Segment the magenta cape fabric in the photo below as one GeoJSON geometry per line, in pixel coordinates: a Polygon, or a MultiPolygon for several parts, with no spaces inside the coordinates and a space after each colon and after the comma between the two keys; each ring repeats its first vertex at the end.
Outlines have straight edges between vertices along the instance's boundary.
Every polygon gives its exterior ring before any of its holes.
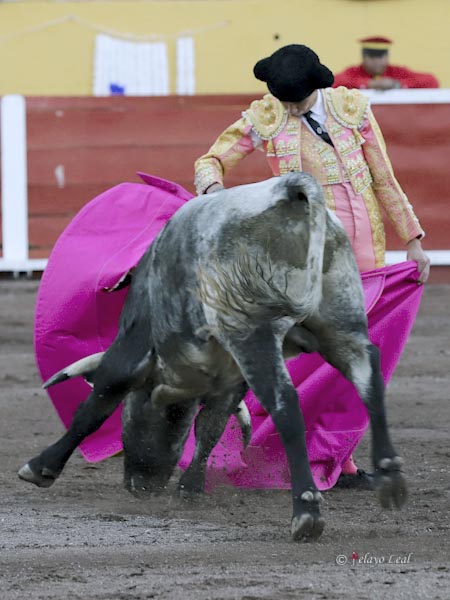
{"type": "MultiPolygon", "coordinates": [[[[35,312],[35,349],[38,366],[43,381],[62,368],[83,357],[106,349],[115,337],[120,313],[127,291],[108,292],[138,261],[165,223],[183,203],[193,196],[176,184],[150,176],[140,175],[148,185],[125,183],[106,191],[85,206],[61,235],[54,248],[40,284],[35,312]]],[[[298,391],[307,430],[307,446],[315,481],[320,490],[334,485],[345,462],[361,439],[368,425],[368,414],[352,385],[317,355],[301,356],[288,362],[289,372],[298,391]]],[[[207,479],[209,489],[223,483],[252,488],[289,488],[289,473],[284,452],[272,422],[250,391],[245,398],[252,417],[253,434],[250,446],[243,453],[240,431],[233,417],[210,458],[207,479]]],[[[362,274],[371,340],[381,349],[383,377],[387,383],[391,377],[409,334],[419,307],[423,286],[417,286],[416,263],[407,262],[362,274]]],[[[98,431],[85,439],[79,448],[86,460],[96,462],[122,450],[119,408],[98,431]]],[[[78,405],[87,397],[91,388],[79,377],[50,388],[49,395],[64,425],[68,426],[78,405]]],[[[195,439],[191,431],[180,466],[186,468],[192,456],[195,439]]]]}

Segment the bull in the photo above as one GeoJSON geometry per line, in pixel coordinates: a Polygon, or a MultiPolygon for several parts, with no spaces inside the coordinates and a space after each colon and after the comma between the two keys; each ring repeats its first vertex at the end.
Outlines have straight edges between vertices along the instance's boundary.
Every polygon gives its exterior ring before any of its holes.
{"type": "Polygon", "coordinates": [[[117,337],[105,353],[91,357],[56,374],[47,385],[81,374],[92,380],[92,392],[79,407],[66,434],[20,469],[19,478],[43,487],[54,484],[72,453],[84,438],[98,429],[123,400],[124,484],[134,493],[158,491],[166,485],[180,457],[191,426],[195,419],[196,449],[191,463],[178,482],[181,495],[194,496],[204,490],[207,459],[233,413],[238,413],[244,432],[248,433],[248,420],[242,400],[249,387],[272,418],[286,452],[291,478],[293,513],[290,531],[294,540],[318,539],[325,526],[320,507],[321,495],[314,483],[307,455],[304,423],[296,392],[285,365],[285,359],[306,352],[317,352],[354,384],[369,413],[372,433],[372,457],[377,491],[383,507],[401,507],[407,498],[401,458],[396,454],[389,435],[384,405],[384,384],[380,369],[379,350],[369,341],[362,286],[352,249],[343,227],[326,205],[321,187],[311,175],[294,173],[224,190],[190,200],[172,217],[136,266],[121,315],[117,337]]]}

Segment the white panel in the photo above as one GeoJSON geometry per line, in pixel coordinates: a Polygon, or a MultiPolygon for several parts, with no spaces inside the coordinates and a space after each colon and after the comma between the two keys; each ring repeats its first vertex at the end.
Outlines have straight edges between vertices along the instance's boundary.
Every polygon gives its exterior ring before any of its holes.
{"type": "Polygon", "coordinates": [[[369,98],[372,104],[434,104],[450,103],[450,89],[401,89],[399,90],[389,90],[385,91],[373,90],[359,90],[369,98]]]}
{"type": "Polygon", "coordinates": [[[192,37],[181,37],[177,39],[176,47],[177,65],[177,70],[176,93],[179,95],[191,95],[195,94],[195,56],[194,41],[192,37]]]}
{"type": "MultiPolygon", "coordinates": [[[[450,266],[450,250],[431,250],[425,249],[425,252],[429,258],[432,266],[450,266]]],[[[390,265],[402,262],[406,260],[406,251],[387,251],[385,255],[386,264],[390,265]]]]}
{"type": "Polygon", "coordinates": [[[25,98],[19,95],[6,95],[1,100],[1,142],[2,190],[2,223],[3,245],[3,257],[4,261],[21,262],[27,261],[28,256],[28,218],[27,185],[26,105],[25,98]]]}
{"type": "Polygon", "coordinates": [[[117,90],[122,89],[125,95],[169,95],[169,74],[167,48],[166,42],[160,42],[152,43],[127,41],[100,34],[96,38],[94,68],[94,95],[112,95],[111,85],[117,86],[117,90]]]}
{"type": "Polygon", "coordinates": [[[160,43],[160,47],[159,51],[161,68],[160,72],[161,90],[161,95],[168,95],[170,91],[169,76],[169,64],[167,51],[167,47],[165,43],[160,43]]]}

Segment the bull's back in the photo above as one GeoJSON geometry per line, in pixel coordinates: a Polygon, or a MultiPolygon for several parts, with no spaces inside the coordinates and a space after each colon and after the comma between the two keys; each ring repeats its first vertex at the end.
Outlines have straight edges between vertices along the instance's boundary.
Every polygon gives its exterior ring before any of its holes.
{"type": "MultiPolygon", "coordinates": [[[[262,182],[235,187],[192,199],[181,207],[170,220],[155,240],[138,267],[140,277],[146,279],[152,308],[152,322],[161,335],[166,331],[186,331],[203,326],[205,320],[201,304],[198,297],[199,267],[213,271],[218,261],[225,271],[231,269],[238,256],[263,256],[267,263],[273,263],[275,267],[303,269],[306,265],[308,246],[312,235],[308,216],[312,210],[320,214],[325,211],[322,190],[311,176],[301,173],[294,173],[286,176],[272,178],[262,182]]],[[[318,253],[314,249],[313,258],[318,253]]]]}

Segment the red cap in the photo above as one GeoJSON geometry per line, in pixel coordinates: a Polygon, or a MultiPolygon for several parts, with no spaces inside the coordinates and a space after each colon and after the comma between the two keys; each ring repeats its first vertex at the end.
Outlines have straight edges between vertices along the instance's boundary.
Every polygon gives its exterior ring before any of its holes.
{"type": "Polygon", "coordinates": [[[380,36],[370,36],[372,37],[363,38],[358,40],[361,45],[363,50],[365,49],[372,50],[385,50],[387,51],[394,41],[386,37],[380,36]]]}

